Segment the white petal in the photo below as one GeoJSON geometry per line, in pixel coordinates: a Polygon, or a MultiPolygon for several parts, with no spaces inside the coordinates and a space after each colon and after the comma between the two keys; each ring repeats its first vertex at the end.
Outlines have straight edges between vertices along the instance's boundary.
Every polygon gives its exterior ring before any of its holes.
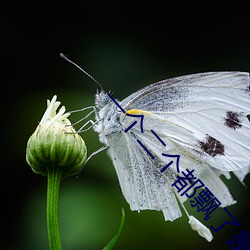
{"type": "Polygon", "coordinates": [[[47,122],[60,122],[64,124],[71,125],[70,121],[66,118],[71,114],[69,113],[65,113],[66,111],[66,109],[63,105],[60,109],[57,114],[57,109],[58,109],[61,103],[62,102],[57,101],[57,97],[58,96],[54,95],[51,101],[47,100],[47,108],[40,122],[40,124],[43,124],[47,122]]]}
{"type": "Polygon", "coordinates": [[[193,216],[189,216],[189,224],[190,224],[192,229],[198,232],[199,235],[205,238],[208,242],[212,241],[213,237],[209,229],[205,226],[198,220],[194,217],[193,216]]]}
{"type": "Polygon", "coordinates": [[[54,106],[56,102],[57,97],[58,96],[54,95],[51,101],[51,103],[48,99],[47,102],[47,108],[40,122],[41,123],[43,123],[49,120],[49,118],[50,120],[53,112],[54,106]]]}

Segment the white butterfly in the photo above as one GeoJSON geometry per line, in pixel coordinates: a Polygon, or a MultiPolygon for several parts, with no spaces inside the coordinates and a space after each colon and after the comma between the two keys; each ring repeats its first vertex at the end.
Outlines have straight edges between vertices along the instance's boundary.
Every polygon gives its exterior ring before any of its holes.
{"type": "Polygon", "coordinates": [[[162,155],[162,153],[169,155],[179,155],[179,167],[180,172],[186,169],[193,169],[195,176],[201,179],[204,183],[220,201],[222,207],[235,203],[228,189],[219,177],[222,173],[230,179],[229,170],[233,172],[242,183],[245,176],[250,170],[250,123],[247,117],[250,112],[250,95],[249,74],[240,72],[211,72],[178,77],[161,81],[150,85],[132,94],[120,102],[116,100],[117,104],[103,91],[96,94],[95,104],[97,109],[94,129],[98,134],[101,142],[108,147],[108,151],[116,170],[123,195],[129,204],[132,210],[161,210],[166,220],[173,221],[182,215],[172,185],[177,175],[176,164],[173,164],[161,173],[162,169],[171,159],[162,155]],[[143,115],[143,133],[140,125],[140,117],[133,117],[129,115],[143,115]],[[151,131],[152,129],[165,144],[165,147],[151,131]],[[147,151],[137,142],[140,141],[147,151]],[[135,121],[139,122],[132,126],[135,121]],[[126,113],[122,112],[121,107],[126,113]],[[130,126],[129,130],[124,132],[130,126]]]}
{"type": "MultiPolygon", "coordinates": [[[[81,127],[79,132],[90,129],[83,129],[87,124],[91,123],[104,147],[91,154],[86,162],[95,154],[106,148],[114,164],[123,194],[132,209],[138,211],[148,209],[162,211],[166,220],[173,221],[182,215],[177,202],[178,198],[188,217],[192,229],[196,231],[210,242],[213,237],[209,229],[202,224],[193,216],[189,214],[183,204],[188,196],[178,196],[173,187],[176,183],[176,179],[180,180],[178,174],[183,173],[186,169],[189,174],[195,172],[195,178],[202,181],[203,187],[218,200],[217,204],[223,207],[236,203],[228,189],[218,176],[224,174],[228,179],[232,171],[242,183],[245,177],[250,171],[250,91],[249,74],[241,72],[213,72],[189,75],[165,80],[152,84],[132,94],[120,102],[104,91],[102,87],[95,79],[76,64],[67,58],[64,54],[60,54],[62,58],[70,62],[95,81],[101,88],[101,92],[96,94],[95,107],[88,107],[81,110],[92,109],[90,113],[83,118],[79,122],[89,117],[94,111],[96,115],[96,122],[90,120],[81,127]],[[174,159],[176,164],[171,163],[169,158],[174,159]],[[135,120],[140,119],[140,124],[135,120]]],[[[191,182],[192,191],[194,196],[196,188],[191,182]]]]}

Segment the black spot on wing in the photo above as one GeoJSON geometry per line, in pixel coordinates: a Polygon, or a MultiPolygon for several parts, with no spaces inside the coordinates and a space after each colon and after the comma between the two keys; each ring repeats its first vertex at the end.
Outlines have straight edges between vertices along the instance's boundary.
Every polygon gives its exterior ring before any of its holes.
{"type": "Polygon", "coordinates": [[[199,145],[202,150],[211,156],[214,157],[217,155],[224,155],[224,150],[225,152],[224,146],[221,142],[212,137],[208,135],[207,136],[204,141],[199,141],[199,145]]]}
{"type": "Polygon", "coordinates": [[[250,94],[250,85],[248,85],[246,91],[246,92],[250,94]]]}
{"type": "Polygon", "coordinates": [[[227,111],[226,117],[224,119],[224,124],[228,127],[233,129],[237,129],[241,127],[242,127],[241,122],[242,113],[230,111],[227,111]]]}

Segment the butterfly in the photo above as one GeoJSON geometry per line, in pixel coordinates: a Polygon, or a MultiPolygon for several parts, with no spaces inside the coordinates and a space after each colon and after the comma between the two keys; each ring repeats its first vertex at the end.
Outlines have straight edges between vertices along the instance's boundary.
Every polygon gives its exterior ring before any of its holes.
{"type": "MultiPolygon", "coordinates": [[[[86,120],[94,111],[96,121],[89,120],[80,128],[79,132],[85,131],[92,127],[99,135],[99,141],[105,145],[90,155],[85,163],[94,155],[106,148],[116,170],[123,195],[130,206],[131,210],[159,210],[163,212],[165,220],[173,221],[182,216],[179,206],[179,203],[188,217],[191,228],[208,241],[213,239],[210,230],[192,215],[190,215],[184,205],[184,201],[194,196],[198,188],[193,185],[199,181],[203,198],[212,200],[202,208],[203,204],[199,203],[197,198],[189,203],[197,202],[197,211],[205,212],[205,220],[209,219],[211,212],[221,205],[234,221],[233,225],[240,225],[225,207],[236,203],[227,187],[220,178],[222,174],[229,180],[231,172],[243,183],[244,178],[250,171],[250,89],[249,74],[242,72],[212,72],[193,74],[160,81],[145,87],[132,94],[120,102],[104,91],[102,85],[76,64],[67,58],[64,54],[60,54],[62,58],[74,65],[98,84],[101,89],[95,96],[95,106],[84,108],[79,111],[91,108],[91,112],[79,121],[86,120]],[[180,185],[184,186],[188,182],[192,185],[188,188],[194,193],[185,196],[179,195],[180,185]],[[93,126],[84,129],[89,122],[93,126]],[[186,178],[180,177],[181,172],[186,178]],[[177,191],[173,188],[177,186],[177,191]]],[[[225,222],[218,228],[211,227],[214,231],[218,231],[228,222],[225,222]]]]}
{"type": "Polygon", "coordinates": [[[172,186],[178,175],[176,164],[170,165],[165,171],[161,171],[171,159],[162,155],[179,155],[179,171],[192,168],[197,175],[221,202],[222,208],[235,202],[228,189],[219,176],[224,175],[230,179],[230,172],[234,173],[241,182],[250,170],[250,123],[247,117],[250,112],[250,93],[249,74],[242,72],[207,72],[172,78],[154,83],[139,90],[121,101],[113,100],[104,90],[98,91],[95,97],[96,117],[96,122],[93,128],[99,135],[99,139],[108,149],[108,153],[113,163],[118,177],[122,192],[131,209],[138,211],[148,209],[162,211],[166,220],[172,221],[182,216],[177,200],[177,195],[172,186]]]}

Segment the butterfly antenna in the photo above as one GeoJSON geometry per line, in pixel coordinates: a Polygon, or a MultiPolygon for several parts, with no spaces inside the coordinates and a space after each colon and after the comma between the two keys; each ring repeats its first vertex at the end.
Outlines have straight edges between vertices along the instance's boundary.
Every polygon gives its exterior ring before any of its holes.
{"type": "Polygon", "coordinates": [[[67,56],[62,53],[60,53],[60,57],[62,58],[76,67],[90,78],[100,87],[103,92],[104,90],[101,84],[92,76],[84,70],[78,65],[67,57],[67,56]]]}

